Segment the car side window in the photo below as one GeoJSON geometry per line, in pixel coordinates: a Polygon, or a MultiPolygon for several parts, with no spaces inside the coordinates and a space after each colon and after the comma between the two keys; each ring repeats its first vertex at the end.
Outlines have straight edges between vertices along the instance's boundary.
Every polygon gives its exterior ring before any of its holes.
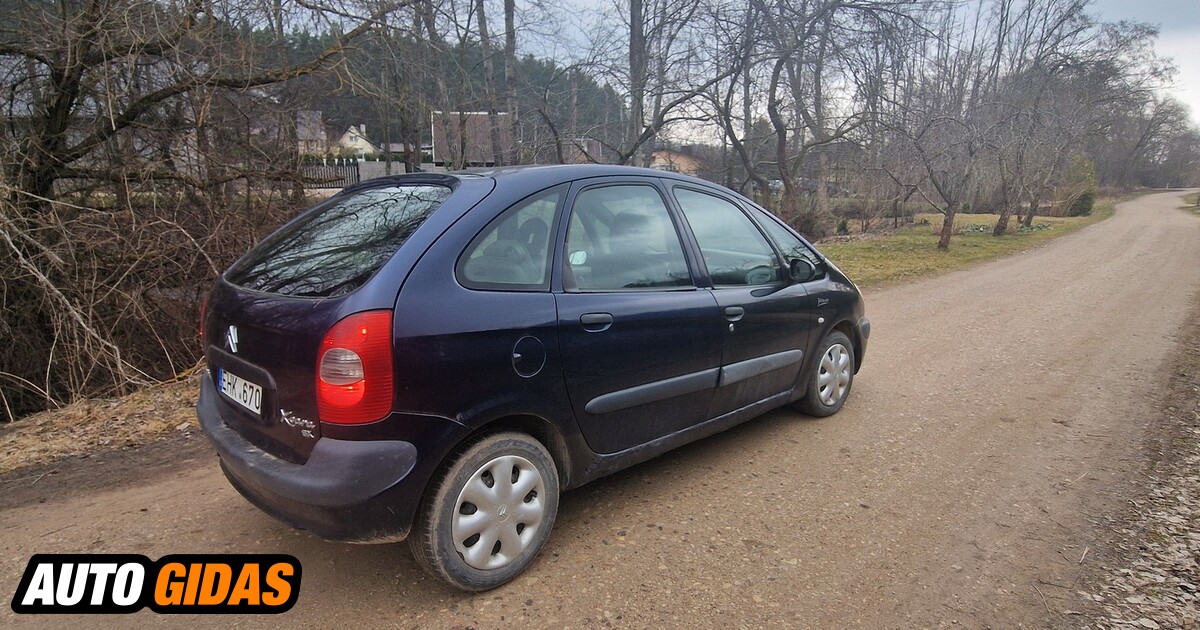
{"type": "Polygon", "coordinates": [[[746,214],[733,203],[715,196],[684,188],[675,188],[674,194],[697,241],[713,283],[717,286],[739,286],[772,284],[781,280],[784,276],[774,249],[746,214]]]}
{"type": "Polygon", "coordinates": [[[821,260],[810,247],[773,217],[767,216],[760,211],[759,221],[763,226],[765,230],[778,246],[787,260],[804,258],[811,262],[818,271],[818,278],[823,274],[821,260]]]}
{"type": "Polygon", "coordinates": [[[577,195],[568,227],[564,276],[568,290],[599,291],[686,287],[694,286],[679,237],[663,199],[655,188],[645,185],[613,185],[586,189],[577,195]]]}
{"type": "Polygon", "coordinates": [[[568,187],[563,185],[540,192],[517,203],[491,222],[471,243],[460,258],[458,274],[461,283],[469,288],[499,290],[534,290],[545,291],[549,289],[551,248],[550,242],[555,213],[568,187]]]}

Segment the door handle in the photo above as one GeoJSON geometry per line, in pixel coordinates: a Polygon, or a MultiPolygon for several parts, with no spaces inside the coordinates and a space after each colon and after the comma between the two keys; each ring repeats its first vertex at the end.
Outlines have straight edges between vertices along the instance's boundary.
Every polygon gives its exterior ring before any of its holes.
{"type": "Polygon", "coordinates": [[[732,306],[725,308],[724,313],[727,320],[731,322],[736,322],[742,319],[745,313],[744,308],[737,306],[732,306]]]}
{"type": "Polygon", "coordinates": [[[613,316],[608,313],[587,313],[580,316],[580,322],[584,329],[589,332],[601,332],[610,328],[613,322],[613,316]]]}

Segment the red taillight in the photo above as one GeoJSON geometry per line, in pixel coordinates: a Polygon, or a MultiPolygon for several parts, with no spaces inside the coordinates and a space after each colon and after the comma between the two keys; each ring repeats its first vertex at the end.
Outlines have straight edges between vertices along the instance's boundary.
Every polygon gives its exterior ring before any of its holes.
{"type": "Polygon", "coordinates": [[[316,375],[318,414],[324,422],[343,424],[355,424],[372,422],[383,418],[391,411],[393,398],[392,335],[392,310],[379,310],[355,314],[336,323],[325,336],[319,348],[316,375]]]}

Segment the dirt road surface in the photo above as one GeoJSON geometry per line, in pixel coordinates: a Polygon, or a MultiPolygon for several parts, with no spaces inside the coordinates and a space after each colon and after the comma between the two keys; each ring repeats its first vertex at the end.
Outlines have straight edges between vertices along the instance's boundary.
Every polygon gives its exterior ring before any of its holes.
{"type": "Polygon", "coordinates": [[[782,411],[569,493],[548,546],[528,572],[506,587],[476,596],[451,591],[418,571],[403,545],[349,546],[327,543],[277,524],[239,498],[210,459],[134,480],[117,489],[9,509],[0,514],[0,598],[10,598],[29,555],[40,552],[130,552],[155,557],[173,553],[276,552],[296,555],[303,563],[303,586],[295,609],[281,617],[167,617],[145,611],[130,617],[18,617],[3,607],[0,627],[392,627],[401,628],[588,627],[817,628],[1072,626],[1078,624],[1080,575],[1100,554],[1097,522],[1124,509],[1125,493],[1143,466],[1142,444],[1178,333],[1200,284],[1200,218],[1177,210],[1181,194],[1165,192],[1120,205],[1114,217],[1033,252],[933,279],[867,293],[867,305],[875,333],[850,401],[836,417],[817,421],[782,411]]]}

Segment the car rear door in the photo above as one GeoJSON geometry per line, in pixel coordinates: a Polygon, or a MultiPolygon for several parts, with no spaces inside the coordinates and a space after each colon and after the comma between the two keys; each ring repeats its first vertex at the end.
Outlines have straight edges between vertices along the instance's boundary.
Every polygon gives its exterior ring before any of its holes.
{"type": "Polygon", "coordinates": [[[805,308],[807,293],[804,286],[789,282],[785,267],[770,242],[738,204],[716,191],[680,184],[672,187],[672,197],[678,204],[702,255],[705,270],[722,318],[722,364],[719,382],[709,412],[711,418],[745,408],[792,389],[800,372],[811,323],[805,308]]]}
{"type": "Polygon", "coordinates": [[[664,200],[662,188],[655,178],[618,178],[592,181],[573,192],[570,215],[564,227],[563,292],[556,293],[559,337],[565,381],[575,416],[588,445],[598,453],[615,453],[689,427],[705,420],[719,374],[721,317],[711,292],[697,289],[693,273],[696,263],[684,252],[676,219],[664,200]]]}

